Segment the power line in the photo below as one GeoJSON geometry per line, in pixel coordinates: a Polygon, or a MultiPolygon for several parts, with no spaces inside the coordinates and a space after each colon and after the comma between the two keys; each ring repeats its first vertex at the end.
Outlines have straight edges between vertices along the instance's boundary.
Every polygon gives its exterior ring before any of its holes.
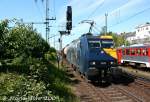
{"type": "MultiPolygon", "coordinates": [[[[128,0],[127,2],[118,8],[119,9],[119,17],[120,17],[120,9],[119,8],[124,7],[122,6],[126,5],[131,1],[133,0],[128,0]]],[[[112,13],[110,14],[109,15],[109,16],[113,14],[112,13]]],[[[105,15],[105,19],[106,21],[106,17],[105,15]]],[[[117,24],[119,22],[118,20],[117,24]]],[[[104,2],[103,1],[103,3],[104,3],[104,2]]],[[[104,16],[103,17],[104,19],[104,16]]],[[[98,25],[98,24],[97,23],[97,25],[98,25]]],[[[106,27],[106,24],[105,25],[106,27]]],[[[118,18],[118,19],[119,19],[119,18],[118,18]]]]}
{"type": "Polygon", "coordinates": [[[100,34],[101,31],[95,26],[94,27],[100,34]]]}
{"type": "MultiPolygon", "coordinates": [[[[93,12],[91,12],[91,13],[87,18],[88,21],[89,19],[100,7],[104,4],[105,0],[103,0],[103,2],[99,4],[93,12]]],[[[76,25],[80,24],[80,22],[84,21],[82,20],[76,25]]],[[[76,27],[78,26],[74,26],[74,28],[76,27]]]]}
{"type": "MultiPolygon", "coordinates": [[[[46,5],[45,8],[45,14],[46,12],[45,18],[45,22],[41,22],[44,23],[46,26],[45,30],[46,28],[46,41],[49,42],[49,37],[50,27],[52,26],[49,26],[50,22],[50,20],[56,20],[56,17],[52,18],[54,17],[50,18],[49,17],[49,0],[45,0],[45,5],[46,5]]],[[[41,0],[43,4],[44,0],[43,0],[41,0]]],[[[37,0],[34,1],[37,2],[37,0]]],[[[32,23],[31,23],[32,25],[34,24],[32,23]]]]}
{"type": "Polygon", "coordinates": [[[102,0],[104,1],[97,6],[97,8],[86,18],[89,19],[100,7],[104,4],[105,0],[102,0]]]}
{"type": "Polygon", "coordinates": [[[150,7],[148,8],[147,8],[139,12],[138,12],[131,16],[115,24],[108,27],[110,28],[122,23],[125,22],[138,15],[141,14],[150,9],[150,7]]]}
{"type": "MultiPolygon", "coordinates": [[[[100,7],[104,5],[105,1],[106,0],[103,0],[103,2],[99,4],[96,8],[87,18],[88,21],[89,19],[100,7]]],[[[129,3],[129,2],[133,0],[128,0],[128,2],[123,5],[118,8],[120,8],[125,5],[129,3]]],[[[119,12],[119,17],[120,15],[120,10],[119,12]]],[[[83,20],[82,19],[82,21],[83,21],[83,20]]]]}
{"type": "Polygon", "coordinates": [[[43,17],[44,19],[43,14],[37,2],[37,0],[35,0],[35,4],[41,17],[43,20],[43,17]]]}
{"type": "Polygon", "coordinates": [[[54,13],[55,18],[56,16],[56,5],[55,0],[53,0],[53,3],[54,7],[53,6],[54,12],[53,10],[54,13]]]}

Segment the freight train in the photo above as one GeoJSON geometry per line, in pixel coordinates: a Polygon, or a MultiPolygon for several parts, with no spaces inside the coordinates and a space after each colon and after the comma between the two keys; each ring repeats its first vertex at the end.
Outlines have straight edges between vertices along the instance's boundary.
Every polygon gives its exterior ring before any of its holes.
{"type": "Polygon", "coordinates": [[[139,67],[143,68],[142,67],[150,68],[150,45],[137,45],[135,46],[121,47],[117,49],[118,64],[119,63],[121,65],[130,65],[139,67]]]}
{"type": "Polygon", "coordinates": [[[74,69],[77,70],[89,80],[94,81],[103,81],[101,80],[108,81],[109,79],[110,73],[110,69],[111,67],[116,65],[116,59],[114,58],[104,50],[105,47],[109,48],[113,46],[113,42],[111,41],[110,43],[109,41],[105,39],[106,40],[99,38],[101,37],[93,36],[92,34],[88,33],[83,35],[79,38],[73,41],[64,48],[64,53],[66,56],[67,61],[71,64],[74,69]]]}

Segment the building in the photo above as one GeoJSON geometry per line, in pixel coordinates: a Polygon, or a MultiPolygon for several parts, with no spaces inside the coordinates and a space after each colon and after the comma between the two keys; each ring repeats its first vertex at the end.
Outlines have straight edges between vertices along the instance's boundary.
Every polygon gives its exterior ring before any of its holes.
{"type": "Polygon", "coordinates": [[[136,32],[128,32],[130,33],[126,33],[125,36],[126,40],[130,42],[131,44],[134,39],[135,41],[136,32]]]}
{"type": "Polygon", "coordinates": [[[126,38],[128,42],[129,40],[129,43],[133,44],[137,44],[150,43],[150,23],[148,23],[140,25],[135,28],[137,30],[134,32],[126,33],[126,38]]]}

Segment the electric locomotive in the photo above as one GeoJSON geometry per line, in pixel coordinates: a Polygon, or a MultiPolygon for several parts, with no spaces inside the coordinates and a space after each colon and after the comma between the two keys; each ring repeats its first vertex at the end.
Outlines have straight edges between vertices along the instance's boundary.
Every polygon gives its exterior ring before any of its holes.
{"type": "Polygon", "coordinates": [[[110,69],[114,64],[115,61],[116,63],[116,59],[113,58],[113,57],[106,53],[103,47],[100,37],[94,36],[92,34],[88,33],[83,35],[78,39],[73,41],[66,47],[67,51],[66,54],[66,58],[71,65],[88,79],[92,81],[107,80],[109,77],[110,69]]]}

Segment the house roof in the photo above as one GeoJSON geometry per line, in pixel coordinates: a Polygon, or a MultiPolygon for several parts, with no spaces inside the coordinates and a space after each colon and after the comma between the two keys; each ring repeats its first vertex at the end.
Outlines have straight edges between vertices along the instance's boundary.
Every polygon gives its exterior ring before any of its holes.
{"type": "Polygon", "coordinates": [[[147,27],[145,26],[150,26],[150,23],[148,21],[146,24],[142,24],[136,27],[136,29],[138,28],[147,27]]]}

